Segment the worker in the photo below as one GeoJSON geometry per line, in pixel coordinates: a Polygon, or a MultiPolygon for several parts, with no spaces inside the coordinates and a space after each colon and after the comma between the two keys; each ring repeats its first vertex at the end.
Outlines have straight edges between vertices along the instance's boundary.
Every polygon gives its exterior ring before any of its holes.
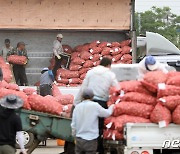
{"type": "Polygon", "coordinates": [[[65,53],[62,46],[61,41],[62,43],[63,36],[62,34],[58,34],[57,37],[57,38],[53,43],[53,51],[55,58],[55,65],[53,71],[54,77],[56,77],[57,70],[61,67],[65,68],[68,68],[70,61],[70,54],[65,53]],[[65,67],[62,65],[62,61],[65,59],[67,62],[65,67]]]}
{"type": "Polygon", "coordinates": [[[168,73],[167,64],[161,64],[160,62],[156,61],[156,59],[152,56],[148,56],[144,58],[138,65],[139,65],[138,67],[139,79],[142,79],[147,72],[152,71],[163,71],[164,73],[168,73]]]}
{"type": "Polygon", "coordinates": [[[0,81],[4,80],[3,79],[3,73],[1,67],[0,69],[0,81]]]}
{"type": "MultiPolygon", "coordinates": [[[[21,65],[13,64],[13,71],[15,78],[17,84],[21,86],[28,86],[28,82],[25,69],[25,64],[26,66],[27,62],[23,65],[21,65]],[[19,83],[20,80],[20,85],[19,83]]],[[[15,49],[14,49],[8,53],[8,56],[13,55],[23,56],[27,57],[27,61],[28,60],[27,51],[25,47],[25,43],[24,42],[20,42],[17,44],[17,48],[15,49]]]]}
{"type": "Polygon", "coordinates": [[[76,106],[73,112],[72,123],[71,122],[72,132],[72,136],[73,134],[76,138],[75,137],[76,142],[75,151],[76,154],[96,154],[97,146],[97,139],[99,135],[98,123],[99,117],[108,117],[113,113],[114,105],[112,105],[107,109],[105,109],[102,107],[97,103],[92,101],[92,100],[94,96],[93,90],[87,88],[83,90],[82,97],[83,101],[77,105],[76,106]]]}
{"type": "Polygon", "coordinates": [[[10,39],[5,39],[4,43],[5,45],[2,49],[2,50],[0,54],[4,59],[6,62],[8,52],[10,52],[14,49],[13,48],[10,43],[10,39]]]}
{"type": "Polygon", "coordinates": [[[50,71],[48,68],[44,68],[41,72],[40,83],[40,94],[41,96],[52,95],[52,85],[54,81],[54,76],[51,69],[50,71]]]}
{"type": "Polygon", "coordinates": [[[18,97],[14,95],[8,95],[0,100],[0,125],[1,123],[0,132],[0,154],[15,154],[16,137],[17,137],[19,145],[20,145],[21,153],[26,154],[26,152],[24,146],[24,139],[22,129],[22,125],[20,117],[15,113],[15,109],[17,109],[23,106],[23,100],[18,97]]]}
{"type": "MultiPolygon", "coordinates": [[[[93,89],[94,95],[93,101],[94,101],[100,104],[103,108],[107,109],[107,102],[109,98],[109,88],[113,86],[117,87],[118,89],[118,82],[114,73],[110,71],[112,61],[111,60],[111,59],[104,57],[101,61],[99,66],[96,67],[89,71],[88,71],[79,91],[79,92],[76,97],[74,103],[75,106],[82,101],[82,92],[87,88],[93,89]]],[[[103,136],[102,138],[103,133],[104,123],[104,118],[99,118],[99,131],[98,146],[98,150],[99,154],[104,154],[103,141],[103,136]]]]}

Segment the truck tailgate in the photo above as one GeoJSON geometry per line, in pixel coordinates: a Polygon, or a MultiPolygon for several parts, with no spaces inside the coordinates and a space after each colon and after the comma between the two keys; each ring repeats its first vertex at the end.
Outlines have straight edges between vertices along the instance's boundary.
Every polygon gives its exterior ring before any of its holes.
{"type": "Polygon", "coordinates": [[[170,124],[168,127],[164,128],[159,128],[159,126],[160,125],[151,123],[147,124],[142,124],[128,123],[124,128],[124,133],[126,141],[127,147],[128,148],[137,148],[142,147],[151,148],[155,149],[162,148],[163,143],[165,140],[169,140],[180,139],[180,125],[170,124]]]}

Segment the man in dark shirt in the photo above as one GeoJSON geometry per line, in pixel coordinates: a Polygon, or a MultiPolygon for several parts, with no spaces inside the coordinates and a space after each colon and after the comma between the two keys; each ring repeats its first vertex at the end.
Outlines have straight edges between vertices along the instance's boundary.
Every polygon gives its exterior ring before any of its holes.
{"type": "Polygon", "coordinates": [[[24,148],[24,140],[22,130],[22,126],[20,117],[17,115],[16,114],[14,110],[19,108],[22,107],[23,103],[23,101],[18,97],[14,95],[10,95],[0,100],[0,125],[1,123],[0,132],[0,154],[15,154],[15,149],[16,139],[16,135],[21,149],[22,154],[26,154],[26,152],[24,148]]]}
{"type": "MultiPolygon", "coordinates": [[[[27,62],[23,65],[21,65],[13,64],[13,71],[15,79],[17,84],[21,86],[28,86],[27,76],[26,75],[25,66],[27,62]],[[19,83],[20,80],[20,85],[19,83]]],[[[24,42],[20,42],[17,44],[17,48],[15,49],[14,49],[7,54],[7,56],[14,55],[23,56],[27,57],[28,60],[27,52],[25,47],[25,43],[24,42]]]]}

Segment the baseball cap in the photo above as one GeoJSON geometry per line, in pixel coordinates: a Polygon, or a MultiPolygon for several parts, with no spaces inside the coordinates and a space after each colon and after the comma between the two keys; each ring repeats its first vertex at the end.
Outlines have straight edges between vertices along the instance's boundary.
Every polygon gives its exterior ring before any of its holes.
{"type": "Polygon", "coordinates": [[[63,38],[63,35],[61,34],[57,34],[57,37],[62,38],[63,38]]]}
{"type": "Polygon", "coordinates": [[[149,70],[153,71],[157,69],[158,67],[157,63],[154,57],[152,56],[147,56],[145,60],[145,64],[148,66],[149,70]]]}

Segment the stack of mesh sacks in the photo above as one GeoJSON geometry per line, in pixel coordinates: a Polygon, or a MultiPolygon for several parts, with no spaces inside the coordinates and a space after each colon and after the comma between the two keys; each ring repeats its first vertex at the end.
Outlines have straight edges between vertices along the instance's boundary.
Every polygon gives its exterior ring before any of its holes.
{"type": "Polygon", "coordinates": [[[10,68],[10,65],[4,61],[3,57],[0,56],[0,67],[2,70],[3,74],[3,78],[6,82],[10,83],[12,79],[13,76],[10,68]]]}
{"type": "Polygon", "coordinates": [[[77,86],[82,83],[88,71],[99,64],[102,57],[107,57],[113,60],[113,64],[125,63],[123,64],[131,64],[132,62],[131,49],[130,45],[131,41],[129,40],[125,40],[127,41],[119,42],[111,42],[113,43],[96,41],[75,47],[73,51],[71,49],[71,62],[68,70],[60,68],[57,72],[57,74],[56,79],[59,84],[59,86],[77,86]]]}
{"type": "Polygon", "coordinates": [[[19,87],[17,84],[9,83],[8,83],[4,80],[2,81],[0,81],[0,91],[1,91],[0,95],[0,99],[8,95],[12,95],[13,94],[21,98],[24,102],[23,108],[29,110],[33,110],[35,111],[47,113],[61,116],[70,117],[70,114],[74,98],[73,95],[65,95],[61,94],[61,93],[56,85],[53,86],[53,96],[48,95],[44,97],[38,95],[36,90],[32,88],[29,88],[29,87],[22,90],[21,91],[19,87]]]}
{"type": "Polygon", "coordinates": [[[110,88],[110,97],[108,105],[115,104],[114,112],[112,116],[106,119],[105,122],[104,139],[119,140],[123,139],[123,128],[126,123],[155,123],[159,124],[159,127],[167,127],[169,123],[174,122],[172,123],[180,124],[180,73],[176,72],[171,72],[167,74],[159,71],[150,72],[145,75],[143,81],[125,81],[119,83],[119,88],[114,87],[110,88]]]}

